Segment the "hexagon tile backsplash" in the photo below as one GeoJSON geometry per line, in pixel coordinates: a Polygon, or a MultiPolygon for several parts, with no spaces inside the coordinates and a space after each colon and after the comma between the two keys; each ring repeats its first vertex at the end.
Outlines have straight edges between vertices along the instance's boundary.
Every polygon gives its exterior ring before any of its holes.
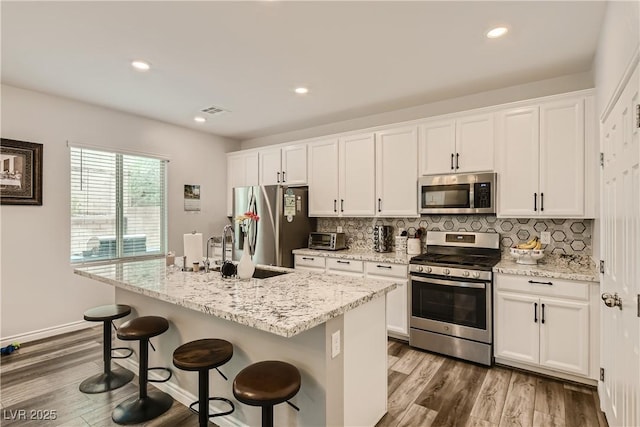
{"type": "Polygon", "coordinates": [[[336,231],[337,226],[341,226],[346,235],[348,246],[354,248],[373,249],[373,225],[389,225],[394,227],[393,233],[397,235],[400,228],[404,228],[410,236],[414,234],[417,228],[422,228],[428,231],[458,231],[499,232],[501,248],[504,252],[515,244],[529,240],[534,235],[540,237],[540,232],[548,230],[551,234],[551,243],[543,246],[545,252],[560,255],[592,255],[592,220],[568,219],[506,219],[493,216],[435,215],[415,218],[317,218],[317,231],[336,231]]]}

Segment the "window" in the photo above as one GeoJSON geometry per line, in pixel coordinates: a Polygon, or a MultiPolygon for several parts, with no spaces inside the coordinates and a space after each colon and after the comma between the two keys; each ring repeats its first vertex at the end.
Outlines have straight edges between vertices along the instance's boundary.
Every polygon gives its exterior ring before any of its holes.
{"type": "Polygon", "coordinates": [[[71,147],[71,262],[84,262],[165,254],[166,242],[166,161],[152,158],[75,147],[71,147]]]}

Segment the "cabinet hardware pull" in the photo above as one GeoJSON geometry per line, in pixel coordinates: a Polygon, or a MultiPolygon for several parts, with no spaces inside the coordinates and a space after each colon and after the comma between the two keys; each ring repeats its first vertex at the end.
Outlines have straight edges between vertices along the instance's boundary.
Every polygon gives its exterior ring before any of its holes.
{"type": "Polygon", "coordinates": [[[337,212],[337,201],[338,200],[334,199],[334,212],[337,212]]]}
{"type": "Polygon", "coordinates": [[[543,282],[539,281],[529,280],[528,283],[533,284],[542,284],[552,286],[553,284],[553,283],[549,281],[550,282],[543,282]]]}
{"type": "Polygon", "coordinates": [[[378,212],[381,212],[381,198],[378,198],[378,212]]]}
{"type": "Polygon", "coordinates": [[[451,170],[454,170],[454,155],[455,154],[451,153],[451,170]]]}
{"type": "Polygon", "coordinates": [[[350,261],[347,261],[337,260],[337,263],[344,264],[350,264],[350,261]]]}
{"type": "Polygon", "coordinates": [[[536,303],[534,303],[534,323],[537,323],[538,319],[537,318],[537,310],[538,304],[536,303]]]}
{"type": "Polygon", "coordinates": [[[378,268],[392,269],[392,266],[378,265],[375,266],[378,268]]]}
{"type": "Polygon", "coordinates": [[[544,211],[544,193],[541,193],[540,197],[541,199],[541,206],[540,210],[541,212],[544,211]]]}
{"type": "Polygon", "coordinates": [[[340,207],[341,212],[344,212],[344,199],[341,199],[341,209],[340,207]]]}
{"type": "Polygon", "coordinates": [[[282,171],[282,181],[283,183],[287,182],[285,180],[285,171],[282,171]]]}
{"type": "Polygon", "coordinates": [[[280,183],[280,172],[277,172],[277,183],[280,183]]]}
{"type": "Polygon", "coordinates": [[[459,169],[459,153],[456,153],[456,166],[455,168],[456,170],[459,169]]]}
{"type": "Polygon", "coordinates": [[[314,258],[312,257],[302,257],[303,260],[314,260],[314,258]]]}
{"type": "Polygon", "coordinates": [[[545,322],[545,303],[541,304],[542,315],[541,318],[541,323],[544,324],[545,322]]]}
{"type": "Polygon", "coordinates": [[[534,211],[537,211],[537,193],[534,193],[534,211]]]}

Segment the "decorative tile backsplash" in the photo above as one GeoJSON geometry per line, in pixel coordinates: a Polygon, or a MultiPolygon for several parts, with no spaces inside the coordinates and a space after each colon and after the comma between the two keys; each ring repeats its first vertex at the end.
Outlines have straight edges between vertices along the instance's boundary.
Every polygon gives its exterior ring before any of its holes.
{"type": "Polygon", "coordinates": [[[417,218],[317,218],[317,225],[318,231],[336,231],[337,226],[341,226],[346,235],[348,246],[354,248],[373,249],[373,225],[389,225],[394,227],[393,233],[397,236],[399,228],[404,228],[411,237],[418,227],[428,231],[461,231],[496,232],[500,234],[501,249],[505,251],[515,244],[529,240],[534,236],[540,237],[540,232],[548,230],[551,234],[551,243],[543,246],[546,253],[552,253],[558,255],[592,255],[592,220],[562,219],[504,219],[493,216],[469,215],[434,215],[417,218]]]}

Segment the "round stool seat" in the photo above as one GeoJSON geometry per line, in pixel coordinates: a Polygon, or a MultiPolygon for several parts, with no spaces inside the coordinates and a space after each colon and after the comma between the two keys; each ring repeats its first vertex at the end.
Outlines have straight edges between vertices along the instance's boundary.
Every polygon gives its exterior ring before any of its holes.
{"type": "Polygon", "coordinates": [[[233,394],[240,402],[254,406],[269,406],[278,404],[287,401],[297,394],[301,385],[301,377],[297,368],[291,364],[279,361],[265,361],[255,363],[243,369],[236,377],[233,384],[233,394]]]}
{"type": "Polygon", "coordinates": [[[169,326],[167,319],[157,316],[142,316],[123,323],[117,332],[117,337],[122,340],[138,340],[147,339],[161,334],[168,330],[169,326]]]}
{"type": "Polygon", "coordinates": [[[91,321],[106,321],[118,319],[126,316],[131,313],[131,307],[127,305],[119,304],[114,304],[110,305],[106,305],[92,308],[84,312],[84,320],[91,321]]]}
{"type": "Polygon", "coordinates": [[[183,370],[190,371],[209,370],[222,365],[229,361],[233,355],[233,346],[230,342],[220,339],[200,339],[182,345],[175,350],[173,354],[173,362],[176,367],[183,370]]]}

